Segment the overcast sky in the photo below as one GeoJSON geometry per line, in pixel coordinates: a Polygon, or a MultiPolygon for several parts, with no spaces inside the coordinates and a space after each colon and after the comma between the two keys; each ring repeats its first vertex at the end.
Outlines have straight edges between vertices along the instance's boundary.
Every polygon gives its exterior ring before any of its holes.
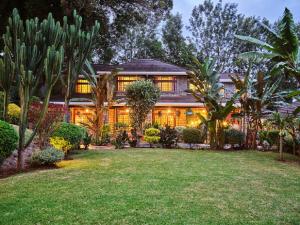
{"type": "MultiPolygon", "coordinates": [[[[281,17],[285,7],[289,8],[292,12],[294,16],[295,21],[300,22],[300,0],[223,0],[223,3],[229,2],[238,4],[238,8],[239,12],[248,16],[258,16],[262,18],[265,17],[269,20],[273,22],[277,20],[281,17]]],[[[201,3],[205,0],[173,0],[174,7],[173,8],[173,13],[179,12],[182,16],[184,24],[188,26],[190,16],[192,11],[193,7],[201,3]]],[[[213,0],[213,2],[218,2],[218,0],[213,0]]]]}

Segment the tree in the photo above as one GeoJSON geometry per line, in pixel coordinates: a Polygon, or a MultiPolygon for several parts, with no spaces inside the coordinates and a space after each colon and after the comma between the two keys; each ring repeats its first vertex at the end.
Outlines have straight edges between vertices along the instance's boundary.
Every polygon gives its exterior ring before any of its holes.
{"type": "Polygon", "coordinates": [[[138,58],[146,58],[165,59],[165,52],[163,48],[163,44],[162,43],[157,36],[157,28],[158,24],[154,21],[150,21],[146,24],[136,26],[127,30],[125,34],[121,37],[119,42],[115,48],[118,53],[115,58],[115,61],[120,62],[127,62],[133,59],[138,58]]]}
{"type": "Polygon", "coordinates": [[[264,33],[257,23],[258,18],[250,17],[246,17],[238,13],[237,8],[237,4],[229,3],[223,4],[221,0],[216,4],[214,5],[213,1],[209,0],[205,0],[202,4],[194,7],[190,21],[189,29],[193,35],[190,39],[195,45],[200,58],[203,60],[205,58],[214,58],[219,71],[224,72],[231,72],[240,68],[234,66],[240,52],[255,50],[255,46],[251,45],[244,45],[235,39],[234,35],[237,33],[241,33],[262,38],[266,38],[264,33]]]}
{"type": "Polygon", "coordinates": [[[11,64],[15,64],[15,69],[16,81],[18,81],[21,111],[19,129],[18,162],[18,169],[22,169],[22,152],[32,141],[41,123],[45,116],[47,110],[51,92],[61,74],[62,65],[64,56],[63,44],[64,40],[64,33],[62,28],[58,22],[56,23],[51,14],[48,15],[48,18],[40,22],[37,18],[28,20],[24,23],[20,17],[17,10],[15,8],[9,20],[6,33],[3,35],[3,39],[5,46],[11,57],[11,64]],[[25,140],[25,132],[28,122],[28,118],[29,102],[40,81],[44,81],[45,91],[45,96],[42,108],[36,126],[28,140],[25,140]]]}
{"type": "Polygon", "coordinates": [[[66,35],[66,40],[64,46],[65,50],[66,66],[66,74],[61,78],[62,82],[66,89],[65,96],[65,104],[66,110],[65,121],[69,123],[69,103],[71,98],[71,94],[78,79],[79,74],[82,73],[83,67],[87,60],[89,60],[94,49],[95,42],[95,38],[98,33],[100,26],[97,20],[89,33],[82,30],[82,17],[78,15],[75,10],[73,13],[73,18],[74,24],[69,25],[67,22],[67,17],[64,17],[64,31],[66,35]]]}
{"type": "Polygon", "coordinates": [[[159,99],[160,95],[160,92],[158,88],[154,85],[152,81],[148,80],[139,80],[127,86],[126,91],[126,98],[127,104],[130,108],[130,114],[131,124],[134,129],[141,133],[142,129],[142,125],[144,121],[145,121],[148,114],[154,106],[159,99]]]}
{"type": "Polygon", "coordinates": [[[210,59],[205,59],[202,64],[195,56],[192,62],[194,63],[189,66],[190,71],[188,75],[189,75],[189,81],[195,88],[188,90],[198,101],[203,102],[206,107],[208,114],[207,119],[199,115],[201,119],[207,123],[210,136],[210,147],[213,149],[222,149],[224,145],[224,121],[228,116],[235,108],[235,101],[239,96],[241,91],[239,91],[233,95],[230,99],[225,99],[219,94],[223,86],[220,82],[220,74],[215,69],[215,64],[214,60],[210,59]]]}
{"type": "Polygon", "coordinates": [[[297,34],[296,27],[291,13],[286,7],[282,18],[279,22],[277,27],[279,32],[275,32],[272,28],[263,24],[262,25],[268,32],[271,36],[270,43],[257,39],[253,37],[249,36],[235,35],[238,39],[246,41],[261,47],[264,51],[254,51],[244,52],[241,56],[248,57],[257,57],[271,60],[274,64],[271,73],[273,74],[277,74],[282,71],[286,76],[286,77],[290,76],[296,78],[299,84],[300,82],[300,63],[299,44],[299,40],[297,34]]]}
{"type": "Polygon", "coordinates": [[[5,47],[4,51],[4,55],[3,59],[0,59],[0,87],[2,88],[4,96],[3,97],[3,115],[0,116],[3,118],[6,122],[7,120],[7,112],[9,101],[9,95],[11,88],[12,84],[15,80],[15,65],[12,61],[11,56],[7,47],[5,47]]]}
{"type": "Polygon", "coordinates": [[[13,8],[19,8],[22,18],[26,19],[36,17],[41,18],[45,18],[49,12],[52,12],[55,19],[62,22],[64,15],[72,19],[72,12],[75,10],[82,16],[84,29],[88,29],[93,26],[95,20],[99,21],[101,25],[101,29],[97,38],[97,45],[95,48],[95,58],[98,62],[109,63],[118,53],[115,48],[120,42],[124,33],[140,25],[147,24],[149,20],[155,20],[158,22],[165,18],[169,13],[173,6],[173,0],[117,0],[62,0],[28,0],[24,1],[16,0],[0,0],[0,21],[3,21],[0,25],[0,36],[5,30],[4,25],[13,8]]]}
{"type": "Polygon", "coordinates": [[[183,24],[182,21],[181,15],[177,13],[176,15],[170,15],[167,20],[166,23],[162,29],[162,39],[166,53],[166,59],[165,61],[181,66],[185,66],[188,64],[190,57],[194,50],[192,44],[188,45],[182,33],[183,24]]]}
{"type": "Polygon", "coordinates": [[[113,100],[114,95],[115,91],[115,78],[118,71],[114,71],[110,73],[105,74],[97,76],[95,72],[90,63],[86,64],[87,69],[82,72],[86,80],[88,80],[91,88],[92,99],[88,99],[94,103],[94,107],[91,111],[95,113],[92,118],[88,117],[89,122],[82,125],[86,126],[93,134],[95,139],[95,143],[98,145],[101,143],[103,127],[104,126],[103,121],[104,121],[103,116],[104,112],[110,107],[113,100]],[[109,103],[106,106],[105,103],[109,103]]]}

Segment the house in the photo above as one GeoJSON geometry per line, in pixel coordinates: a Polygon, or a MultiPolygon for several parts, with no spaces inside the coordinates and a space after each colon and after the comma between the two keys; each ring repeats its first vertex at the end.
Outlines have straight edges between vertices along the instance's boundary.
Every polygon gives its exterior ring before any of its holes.
{"type": "MultiPolygon", "coordinates": [[[[115,69],[120,69],[116,78],[116,86],[115,101],[108,111],[105,117],[105,121],[113,127],[117,123],[122,123],[129,124],[129,110],[124,101],[118,101],[124,97],[126,87],[131,83],[141,79],[150,79],[161,90],[161,97],[148,117],[146,122],[151,123],[158,123],[162,125],[168,124],[173,127],[178,126],[194,126],[198,125],[200,121],[197,112],[205,116],[206,110],[203,103],[199,102],[190,94],[186,92],[187,89],[192,88],[187,79],[187,70],[178,66],[151,59],[138,59],[130,62],[118,65],[103,65],[95,64],[94,69],[99,76],[109,73],[115,69]]],[[[87,121],[87,117],[92,115],[91,109],[92,103],[85,101],[80,101],[76,102],[71,102],[71,121],[77,124],[87,121]]],[[[84,98],[89,97],[91,90],[88,83],[85,79],[80,78],[76,85],[74,96],[84,98]]],[[[224,89],[221,94],[226,98],[234,92],[234,86],[228,74],[221,74],[221,81],[224,85],[224,89]]]]}

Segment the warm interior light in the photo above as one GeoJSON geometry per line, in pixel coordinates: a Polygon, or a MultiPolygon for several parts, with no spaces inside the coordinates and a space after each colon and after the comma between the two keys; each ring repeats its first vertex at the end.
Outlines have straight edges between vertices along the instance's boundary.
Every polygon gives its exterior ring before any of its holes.
{"type": "Polygon", "coordinates": [[[88,109],[85,110],[88,114],[89,110],[88,109]]]}
{"type": "Polygon", "coordinates": [[[129,109],[126,109],[126,113],[129,113],[129,109]]]}
{"type": "Polygon", "coordinates": [[[171,113],[171,111],[172,110],[168,109],[167,113],[171,113]]]}

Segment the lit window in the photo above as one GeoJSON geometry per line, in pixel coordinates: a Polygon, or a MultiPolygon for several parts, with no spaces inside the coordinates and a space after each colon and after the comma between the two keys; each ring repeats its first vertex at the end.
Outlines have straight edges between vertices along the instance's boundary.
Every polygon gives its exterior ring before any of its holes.
{"type": "Polygon", "coordinates": [[[76,87],[76,93],[80,93],[85,94],[91,93],[91,87],[88,81],[88,80],[83,79],[79,79],[77,82],[76,87]]]}
{"type": "Polygon", "coordinates": [[[117,109],[117,121],[118,123],[122,123],[128,125],[129,125],[130,120],[129,119],[129,111],[125,109],[117,109]]]}
{"type": "Polygon", "coordinates": [[[158,110],[157,108],[154,112],[154,122],[159,124],[163,126],[168,125],[172,127],[174,127],[176,123],[175,118],[176,118],[176,114],[174,110],[168,109],[164,109],[158,110]]]}
{"type": "Polygon", "coordinates": [[[165,92],[171,92],[175,91],[175,81],[176,83],[175,77],[169,76],[156,76],[154,79],[154,81],[156,85],[160,90],[160,91],[165,92]]]}
{"type": "Polygon", "coordinates": [[[118,91],[123,92],[125,91],[127,86],[132,83],[136,81],[141,79],[141,77],[137,76],[118,76],[117,81],[117,87],[118,85],[117,89],[118,91]]]}

